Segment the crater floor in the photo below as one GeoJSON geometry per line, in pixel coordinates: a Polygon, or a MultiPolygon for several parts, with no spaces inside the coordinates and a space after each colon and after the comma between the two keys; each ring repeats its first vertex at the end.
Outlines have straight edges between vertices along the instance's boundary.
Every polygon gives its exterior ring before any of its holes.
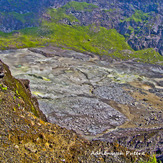
{"type": "Polygon", "coordinates": [[[68,129],[72,129],[86,138],[91,140],[93,139],[114,142],[112,141],[117,141],[122,145],[132,149],[157,151],[158,150],[163,151],[162,141],[163,109],[163,67],[161,66],[134,62],[133,60],[125,61],[107,60],[102,57],[99,57],[92,54],[85,54],[69,50],[65,50],[55,47],[46,47],[42,48],[25,49],[2,51],[0,53],[0,59],[4,62],[9,65],[12,75],[17,78],[30,79],[30,87],[32,94],[38,98],[40,108],[46,116],[49,122],[57,124],[68,129]],[[143,138],[147,135],[147,139],[143,138]],[[137,139],[135,142],[135,136],[137,139]]]}

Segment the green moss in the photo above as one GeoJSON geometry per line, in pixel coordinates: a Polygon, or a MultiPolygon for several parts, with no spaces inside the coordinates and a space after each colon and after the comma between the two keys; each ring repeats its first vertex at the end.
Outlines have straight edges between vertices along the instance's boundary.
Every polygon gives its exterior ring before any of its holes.
{"type": "Polygon", "coordinates": [[[155,155],[152,157],[150,157],[149,161],[139,161],[139,163],[161,163],[161,161],[157,162],[157,159],[155,155]]]}
{"type": "Polygon", "coordinates": [[[15,79],[16,87],[16,91],[18,91],[17,95],[18,93],[22,99],[23,98],[24,101],[27,106],[25,106],[29,108],[27,109],[31,108],[30,109],[29,111],[33,112],[35,116],[37,116],[38,118],[39,114],[37,110],[36,110],[32,102],[31,101],[31,97],[28,95],[27,90],[26,92],[24,86],[20,83],[21,82],[15,79]]]}
{"type": "Polygon", "coordinates": [[[65,12],[65,9],[63,8],[56,9],[50,8],[52,9],[48,9],[47,14],[49,14],[51,18],[51,19],[53,22],[57,22],[63,19],[66,19],[70,21],[71,22],[79,22],[79,20],[77,18],[70,14],[71,15],[67,15],[65,12]]]}
{"type": "Polygon", "coordinates": [[[24,24],[25,23],[34,23],[35,19],[34,18],[34,14],[32,12],[23,14],[21,14],[17,12],[0,12],[1,15],[7,17],[13,17],[13,18],[18,20],[24,24]]]}
{"type": "Polygon", "coordinates": [[[111,9],[107,10],[102,10],[106,13],[111,13],[115,11],[117,9],[111,9]]]}
{"type": "Polygon", "coordinates": [[[5,33],[1,31],[0,32],[0,36],[3,37],[11,37],[12,35],[12,33],[5,33]]]}
{"type": "Polygon", "coordinates": [[[149,17],[149,13],[144,13],[144,12],[140,10],[136,10],[134,14],[130,17],[123,20],[124,21],[130,21],[141,22],[145,21],[147,24],[147,20],[149,17]]]}
{"type": "Polygon", "coordinates": [[[163,65],[163,57],[157,52],[153,49],[151,48],[147,49],[145,49],[137,51],[134,52],[133,58],[137,58],[138,60],[138,61],[150,63],[155,63],[163,65]]]}
{"type": "Polygon", "coordinates": [[[27,22],[26,21],[26,17],[28,16],[32,16],[32,14],[30,13],[25,14],[21,14],[16,12],[9,12],[11,13],[7,13],[12,16],[23,23],[27,22]]]}
{"type": "Polygon", "coordinates": [[[127,33],[126,32],[125,37],[130,37],[130,34],[127,33]]]}
{"type": "Polygon", "coordinates": [[[127,28],[130,30],[130,34],[132,34],[134,32],[134,28],[130,26],[127,28]]]}
{"type": "Polygon", "coordinates": [[[77,11],[88,11],[90,12],[94,9],[99,7],[93,4],[84,2],[79,2],[73,1],[68,3],[62,8],[66,9],[66,10],[71,8],[77,11]]]}
{"type": "Polygon", "coordinates": [[[66,5],[62,7],[57,9],[53,9],[53,8],[47,10],[47,14],[50,16],[51,20],[51,21],[56,22],[57,22],[61,20],[66,19],[70,21],[71,22],[79,22],[79,21],[76,17],[71,14],[67,15],[66,12],[66,10],[71,9],[71,8],[77,11],[89,11],[89,12],[93,10],[95,8],[97,8],[97,6],[95,6],[95,5],[84,2],[77,2],[73,1],[66,4],[66,5]]]}
{"type": "Polygon", "coordinates": [[[2,85],[1,83],[0,86],[1,89],[6,91],[7,89],[7,87],[2,85]]]}

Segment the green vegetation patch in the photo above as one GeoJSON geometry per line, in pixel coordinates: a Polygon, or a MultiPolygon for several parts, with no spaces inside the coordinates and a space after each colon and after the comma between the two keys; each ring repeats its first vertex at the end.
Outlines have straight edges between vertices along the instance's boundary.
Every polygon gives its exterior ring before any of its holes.
{"type": "Polygon", "coordinates": [[[17,12],[0,12],[1,15],[7,17],[13,17],[13,18],[18,20],[24,24],[25,23],[34,23],[35,19],[34,18],[34,14],[32,12],[23,14],[21,14],[17,12]]]}
{"type": "Polygon", "coordinates": [[[163,65],[163,56],[162,56],[152,48],[147,48],[149,49],[145,49],[137,51],[134,52],[133,58],[137,58],[138,61],[150,63],[156,63],[162,65],[163,65]]]}
{"type": "Polygon", "coordinates": [[[7,90],[7,87],[1,84],[0,83],[0,88],[3,90],[7,90]]]}
{"type": "Polygon", "coordinates": [[[149,13],[144,13],[144,12],[140,10],[136,10],[134,14],[130,17],[123,20],[124,21],[130,21],[141,22],[145,21],[143,22],[147,22],[147,21],[149,17],[149,13]]]}
{"type": "Polygon", "coordinates": [[[72,14],[68,15],[65,13],[67,11],[63,8],[56,9],[50,8],[52,9],[48,9],[47,14],[50,15],[51,21],[56,22],[60,21],[61,20],[66,19],[70,21],[71,22],[79,22],[79,20],[74,16],[72,14]]]}
{"type": "Polygon", "coordinates": [[[77,26],[79,25],[71,26],[63,24],[59,24],[51,22],[51,23],[44,21],[42,25],[42,29],[47,29],[47,26],[49,31],[48,33],[46,30],[46,37],[48,37],[50,42],[57,43],[55,44],[61,45],[82,51],[82,52],[87,51],[89,51],[98,54],[104,55],[108,54],[108,50],[112,48],[116,51],[119,50],[127,49],[131,49],[129,45],[125,42],[125,38],[121,35],[114,29],[107,30],[106,28],[101,27],[97,27],[93,25],[85,26],[77,26]]]}
{"type": "MultiPolygon", "coordinates": [[[[70,16],[65,14],[65,10],[62,8],[60,9],[50,9],[46,12],[51,16],[51,21],[47,20],[42,20],[42,24],[38,27],[27,28],[9,33],[0,32],[0,49],[21,48],[32,47],[45,46],[49,45],[62,47],[65,48],[69,48],[77,51],[84,52],[91,52],[100,55],[106,55],[110,56],[114,58],[127,59],[137,58],[137,61],[153,63],[163,64],[163,57],[153,49],[147,49],[143,50],[135,51],[129,46],[125,40],[125,38],[114,29],[106,29],[106,28],[94,25],[85,26],[73,25],[68,25],[59,23],[58,21],[63,18],[67,18],[71,20],[76,20],[76,18],[70,16]],[[61,15],[57,14],[61,12],[61,15]]],[[[129,29],[132,33],[133,28],[129,26],[129,29]]]]}
{"type": "Polygon", "coordinates": [[[134,32],[134,28],[130,26],[127,28],[129,29],[131,34],[134,32]]]}
{"type": "Polygon", "coordinates": [[[161,161],[157,161],[157,159],[155,155],[153,157],[151,156],[149,160],[150,161],[143,161],[145,160],[142,161],[137,162],[139,163],[161,163],[161,161]]]}
{"type": "Polygon", "coordinates": [[[109,10],[106,9],[102,10],[106,13],[111,13],[117,10],[114,8],[113,9],[109,9],[109,10]]]}
{"type": "Polygon", "coordinates": [[[56,22],[58,22],[64,19],[66,19],[72,23],[73,22],[79,22],[79,21],[76,17],[71,14],[66,14],[66,11],[70,9],[74,9],[76,11],[91,11],[96,8],[98,7],[98,6],[84,2],[77,2],[73,1],[66,4],[66,5],[62,7],[57,9],[51,8],[47,10],[47,13],[50,17],[51,21],[56,22]]]}
{"type": "Polygon", "coordinates": [[[73,1],[68,3],[62,8],[65,8],[66,10],[71,8],[77,11],[90,11],[90,12],[94,9],[99,7],[93,4],[84,2],[79,2],[73,1]]]}
{"type": "Polygon", "coordinates": [[[11,12],[7,14],[11,16],[12,16],[23,23],[26,23],[27,20],[26,20],[29,16],[30,18],[34,15],[31,13],[22,14],[15,12],[11,12]]]}

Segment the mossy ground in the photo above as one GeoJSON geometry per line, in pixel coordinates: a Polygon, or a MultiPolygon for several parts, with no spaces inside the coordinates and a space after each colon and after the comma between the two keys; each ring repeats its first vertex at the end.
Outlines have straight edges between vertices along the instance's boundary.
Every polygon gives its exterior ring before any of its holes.
{"type": "Polygon", "coordinates": [[[91,11],[96,8],[97,8],[99,7],[93,4],[84,2],[79,2],[73,1],[68,3],[62,8],[66,9],[70,9],[71,8],[77,11],[91,11]]]}
{"type": "Polygon", "coordinates": [[[150,13],[144,13],[143,11],[139,10],[135,10],[135,12],[131,17],[127,18],[124,20],[122,21],[129,21],[140,22],[144,22],[142,21],[147,22],[149,17],[150,17],[149,14],[150,13]]]}
{"type": "Polygon", "coordinates": [[[33,22],[37,20],[34,19],[34,13],[30,12],[30,13],[21,14],[17,12],[0,12],[0,15],[3,17],[9,17],[7,18],[12,17],[12,18],[17,20],[24,24],[27,23],[35,23],[33,22]]]}

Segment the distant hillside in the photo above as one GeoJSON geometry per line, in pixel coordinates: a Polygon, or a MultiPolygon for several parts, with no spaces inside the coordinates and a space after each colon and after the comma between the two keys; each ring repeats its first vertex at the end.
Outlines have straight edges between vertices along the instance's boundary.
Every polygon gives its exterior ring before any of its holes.
{"type": "Polygon", "coordinates": [[[70,21],[70,19],[66,17],[59,17],[61,13],[57,13],[56,17],[59,23],[66,24],[71,26],[76,25],[82,25],[87,26],[92,24],[110,29],[116,29],[119,33],[123,35],[130,46],[135,50],[139,50],[147,48],[153,48],[157,51],[162,55],[163,55],[163,4],[161,0],[140,0],[142,1],[134,0],[83,0],[82,2],[79,0],[74,1],[66,0],[24,0],[20,1],[16,0],[0,0],[0,30],[4,32],[10,32],[14,30],[18,30],[27,27],[32,27],[39,26],[41,23],[40,18],[42,17],[45,19],[51,19],[46,12],[47,8],[58,8],[62,7],[62,14],[64,11],[65,14],[70,16],[76,18],[77,22],[70,21]]]}
{"type": "Polygon", "coordinates": [[[153,48],[143,50],[135,51],[130,47],[126,41],[124,36],[118,33],[116,29],[108,29],[95,23],[82,25],[80,20],[72,14],[66,12],[73,7],[76,11],[89,12],[93,12],[94,10],[98,10],[99,7],[96,5],[85,3],[71,2],[58,9],[50,8],[43,14],[40,24],[38,27],[27,28],[11,32],[12,33],[6,33],[0,32],[0,48],[3,49],[20,48],[41,46],[45,46],[49,45],[58,46],[65,48],[68,48],[83,52],[109,56],[113,58],[128,59],[137,58],[138,61],[145,62],[162,64],[163,59],[153,48]]]}

